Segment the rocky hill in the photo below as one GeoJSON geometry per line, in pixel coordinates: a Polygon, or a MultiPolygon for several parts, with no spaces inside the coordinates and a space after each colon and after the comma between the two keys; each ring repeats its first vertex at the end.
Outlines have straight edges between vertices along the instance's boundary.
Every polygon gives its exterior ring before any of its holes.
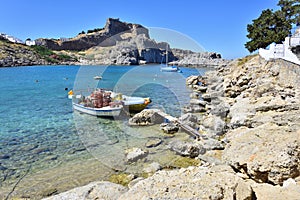
{"type": "Polygon", "coordinates": [[[105,27],[101,29],[94,29],[96,30],[86,34],[85,33],[79,34],[74,38],[54,39],[44,39],[42,38],[35,40],[37,45],[46,47],[52,50],[66,50],[77,51],[86,50],[90,48],[95,46],[99,46],[103,47],[116,45],[116,42],[127,38],[121,38],[121,34],[124,35],[130,35],[131,37],[139,35],[144,34],[146,38],[149,38],[148,30],[142,26],[138,24],[134,24],[130,23],[122,22],[118,19],[108,18],[105,27]]]}
{"type": "Polygon", "coordinates": [[[188,50],[172,49],[168,43],[164,42],[157,42],[149,37],[149,30],[141,25],[131,23],[123,22],[118,19],[108,18],[104,28],[98,28],[93,30],[89,30],[87,33],[83,32],[72,38],[50,39],[42,38],[35,40],[36,47],[27,47],[20,44],[19,47],[21,51],[12,51],[7,48],[9,44],[13,50],[15,45],[11,43],[7,43],[6,47],[3,46],[2,50],[3,54],[0,62],[0,66],[38,65],[43,64],[62,64],[113,65],[133,65],[149,63],[165,63],[167,60],[170,64],[181,65],[211,65],[218,66],[228,62],[221,58],[221,54],[206,52],[197,53],[188,50]],[[29,54],[28,56],[21,56],[29,54]]]}
{"type": "Polygon", "coordinates": [[[30,47],[23,44],[17,43],[13,43],[9,41],[4,38],[0,38],[0,67],[24,66],[41,65],[48,65],[65,64],[69,64],[74,63],[77,61],[75,57],[71,57],[65,54],[61,53],[56,53],[46,48],[38,46],[34,46],[30,47]]]}
{"type": "MultiPolygon", "coordinates": [[[[158,63],[165,62],[166,58],[165,54],[166,48],[170,49],[170,45],[164,42],[158,43],[149,38],[149,30],[142,26],[143,25],[122,22],[118,19],[108,18],[105,27],[103,28],[93,30],[88,33],[82,33],[73,38],[56,40],[52,39],[37,39],[35,44],[54,50],[75,51],[79,51],[76,53],[72,53],[84,64],[106,64],[129,65],[135,65],[141,63],[158,63]]],[[[173,55],[172,51],[168,51],[168,60],[173,61],[177,59],[173,55]]]]}
{"type": "Polygon", "coordinates": [[[20,66],[21,65],[37,65],[50,64],[38,54],[28,47],[24,45],[20,44],[15,44],[10,42],[3,38],[0,38],[0,67],[20,66]]]}
{"type": "Polygon", "coordinates": [[[43,46],[52,50],[56,50],[73,51],[69,54],[75,56],[83,64],[88,64],[93,65],[100,64],[111,65],[109,64],[126,65],[132,65],[148,63],[166,63],[166,49],[168,49],[168,62],[176,62],[171,64],[186,65],[203,64],[212,63],[216,65],[223,61],[220,54],[207,52],[199,53],[192,52],[187,50],[171,49],[169,44],[165,42],[157,42],[149,37],[149,30],[141,25],[123,22],[118,19],[108,18],[105,27],[93,30],[86,33],[82,33],[73,38],[56,39],[38,39],[35,41],[37,45],[43,46]],[[196,57],[197,59],[190,59],[191,55],[192,58],[196,57]]]}

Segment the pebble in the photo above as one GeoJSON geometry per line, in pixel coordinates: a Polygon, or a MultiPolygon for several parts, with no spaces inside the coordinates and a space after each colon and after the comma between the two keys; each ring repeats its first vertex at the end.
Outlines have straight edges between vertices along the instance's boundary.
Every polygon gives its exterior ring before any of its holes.
{"type": "Polygon", "coordinates": [[[9,159],[11,157],[7,154],[3,154],[5,155],[0,155],[0,159],[6,160],[4,159],[9,159]]]}
{"type": "Polygon", "coordinates": [[[162,140],[158,138],[154,138],[156,139],[152,139],[148,141],[145,145],[147,148],[151,148],[156,147],[162,143],[162,140]]]}

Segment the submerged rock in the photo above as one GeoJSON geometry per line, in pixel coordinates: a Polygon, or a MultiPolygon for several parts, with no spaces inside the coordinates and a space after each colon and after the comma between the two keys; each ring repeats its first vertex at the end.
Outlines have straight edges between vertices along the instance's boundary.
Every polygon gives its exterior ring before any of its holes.
{"type": "Polygon", "coordinates": [[[153,173],[157,171],[162,169],[161,165],[159,163],[155,162],[154,162],[150,164],[142,170],[144,171],[142,172],[149,173],[153,173]]]}
{"type": "Polygon", "coordinates": [[[151,148],[159,146],[162,142],[162,140],[158,138],[152,138],[154,139],[150,139],[145,145],[147,148],[151,148]]]}
{"type": "Polygon", "coordinates": [[[148,154],[148,152],[146,151],[141,150],[143,149],[137,148],[132,148],[130,149],[129,149],[125,151],[127,162],[135,162],[139,160],[140,159],[141,159],[145,158],[148,154]]]}
{"type": "Polygon", "coordinates": [[[184,142],[177,140],[178,141],[174,141],[169,144],[169,148],[173,151],[174,151],[178,154],[182,156],[187,156],[193,158],[197,157],[199,154],[203,154],[207,151],[206,150],[201,144],[197,143],[192,143],[194,142],[188,143],[189,142],[184,142]]]}
{"type": "Polygon", "coordinates": [[[173,134],[177,132],[178,132],[179,128],[179,126],[175,124],[171,123],[163,123],[160,125],[160,129],[165,133],[169,134],[173,134]]]}

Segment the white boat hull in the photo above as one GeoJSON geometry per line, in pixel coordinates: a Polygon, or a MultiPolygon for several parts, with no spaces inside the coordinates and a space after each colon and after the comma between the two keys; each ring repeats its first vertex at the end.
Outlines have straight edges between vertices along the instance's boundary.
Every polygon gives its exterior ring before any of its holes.
{"type": "Polygon", "coordinates": [[[123,107],[121,106],[115,107],[105,106],[107,107],[98,108],[86,107],[82,105],[74,103],[73,104],[73,108],[78,111],[84,113],[95,116],[106,117],[110,117],[119,116],[121,111],[123,107]]]}
{"type": "Polygon", "coordinates": [[[180,70],[176,67],[164,67],[160,69],[162,70],[160,71],[165,72],[179,72],[180,70]]]}

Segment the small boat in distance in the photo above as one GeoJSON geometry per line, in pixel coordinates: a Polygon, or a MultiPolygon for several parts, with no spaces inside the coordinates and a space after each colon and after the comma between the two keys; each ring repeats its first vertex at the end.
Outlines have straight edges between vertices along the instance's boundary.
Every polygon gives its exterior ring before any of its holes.
{"type": "Polygon", "coordinates": [[[182,71],[176,66],[165,66],[167,67],[162,67],[161,70],[163,72],[177,72],[181,73],[182,71]]]}
{"type": "Polygon", "coordinates": [[[94,76],[93,78],[96,80],[101,80],[102,78],[102,76],[94,76]]]}
{"type": "Polygon", "coordinates": [[[167,44],[166,51],[166,60],[165,67],[161,67],[161,71],[164,72],[175,72],[182,73],[182,72],[179,68],[178,66],[168,66],[168,46],[167,44]]]}

